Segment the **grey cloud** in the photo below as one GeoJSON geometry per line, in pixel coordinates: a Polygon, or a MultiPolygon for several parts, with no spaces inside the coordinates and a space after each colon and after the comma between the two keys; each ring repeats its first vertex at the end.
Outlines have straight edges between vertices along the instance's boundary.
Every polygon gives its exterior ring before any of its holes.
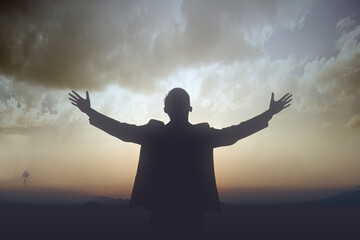
{"type": "Polygon", "coordinates": [[[66,91],[62,90],[46,89],[44,87],[36,86],[19,81],[12,80],[0,75],[0,129],[16,127],[40,126],[47,125],[59,124],[66,120],[66,123],[78,115],[74,114],[73,118],[70,116],[72,108],[72,105],[68,103],[66,91]]]}
{"type": "MultiPolygon", "coordinates": [[[[267,101],[266,95],[272,90],[277,94],[293,93],[294,97],[292,108],[299,112],[309,112],[317,114],[341,112],[347,109],[349,113],[353,115],[358,114],[360,99],[360,45],[358,40],[360,35],[360,26],[356,26],[350,31],[344,31],[336,43],[337,47],[337,54],[332,58],[297,59],[290,56],[286,59],[272,61],[267,57],[257,59],[254,61],[246,61],[226,67],[220,66],[203,78],[202,93],[205,98],[208,96],[216,96],[217,91],[221,91],[221,97],[217,97],[211,102],[206,105],[211,107],[221,102],[221,99],[226,98],[226,108],[228,109],[232,107],[238,109],[261,98],[267,101]],[[249,96],[249,92],[254,93],[249,96]]],[[[339,113],[337,117],[343,121],[346,116],[339,113]]],[[[358,124],[354,121],[350,126],[354,127],[358,124]]]]}
{"type": "MultiPolygon", "coordinates": [[[[111,83],[115,83],[127,88],[141,90],[152,89],[157,79],[166,77],[173,72],[184,67],[213,63],[229,63],[264,55],[262,44],[271,33],[272,25],[277,25],[285,19],[287,23],[293,21],[292,17],[279,15],[280,1],[182,1],[151,2],[145,1],[38,1],[34,2],[12,1],[2,1],[0,11],[0,73],[13,78],[17,81],[29,82],[47,87],[87,89],[99,89],[111,83]]],[[[303,6],[295,8],[294,12],[303,12],[303,6]]],[[[299,14],[294,14],[296,20],[299,14]]]]}
{"type": "MultiPolygon", "coordinates": [[[[132,91],[151,91],[156,85],[159,78],[165,79],[178,70],[184,68],[194,68],[214,65],[219,66],[204,81],[204,85],[228,92],[231,99],[244,92],[266,87],[263,81],[251,79],[239,83],[238,79],[248,79],[247,73],[255,73],[258,79],[268,76],[273,66],[263,69],[261,63],[264,54],[262,45],[274,26],[291,28],[299,22],[299,16],[306,14],[306,5],[296,4],[291,9],[292,14],[283,14],[287,7],[280,1],[163,1],[61,1],[51,2],[47,1],[25,2],[11,1],[7,3],[1,2],[0,13],[0,96],[0,128],[56,125],[72,121],[81,115],[73,112],[73,106],[67,102],[66,92],[69,88],[95,90],[101,89],[110,84],[117,84],[132,91]],[[230,72],[230,76],[225,74],[216,75],[215,72],[230,72]],[[260,60],[260,69],[258,64],[255,60],[260,60]],[[233,65],[237,69],[232,73],[233,65]],[[208,84],[212,78],[214,84],[208,84]],[[220,80],[224,86],[219,87],[220,80]]],[[[217,109],[225,104],[225,100],[210,104],[217,109]]]]}
{"type": "Polygon", "coordinates": [[[43,113],[45,113],[47,112],[51,114],[57,114],[58,112],[57,103],[58,105],[58,99],[52,95],[48,94],[47,93],[41,103],[41,108],[43,113]]]}
{"type": "Polygon", "coordinates": [[[348,128],[356,129],[354,128],[360,128],[360,114],[358,114],[354,116],[345,124],[348,128]]]}
{"type": "Polygon", "coordinates": [[[350,27],[356,24],[356,21],[354,20],[349,16],[345,18],[339,20],[336,26],[339,29],[345,29],[350,27]]]}
{"type": "Polygon", "coordinates": [[[360,95],[360,84],[359,80],[360,76],[360,45],[358,39],[360,35],[360,26],[358,26],[351,31],[343,33],[341,37],[337,41],[337,55],[328,59],[324,58],[314,60],[305,64],[304,73],[299,79],[299,83],[302,88],[298,90],[300,95],[304,96],[302,99],[301,110],[309,110],[319,112],[324,112],[347,105],[350,109],[355,110],[354,114],[357,113],[358,106],[351,106],[358,104],[360,95]]]}
{"type": "Polygon", "coordinates": [[[17,80],[34,82],[45,86],[62,87],[80,87],[83,80],[90,88],[97,85],[96,81],[100,80],[91,65],[97,65],[97,61],[100,61],[99,69],[103,68],[108,63],[101,58],[104,58],[102,49],[106,42],[101,42],[102,38],[107,39],[111,39],[110,32],[106,35],[97,32],[98,36],[94,34],[95,30],[100,31],[106,25],[100,26],[98,22],[101,16],[95,14],[96,5],[91,3],[87,5],[69,1],[55,2],[42,1],[32,2],[17,2],[13,3],[2,3],[1,12],[1,35],[0,42],[1,50],[0,69],[3,74],[10,76],[14,76],[17,80]]]}

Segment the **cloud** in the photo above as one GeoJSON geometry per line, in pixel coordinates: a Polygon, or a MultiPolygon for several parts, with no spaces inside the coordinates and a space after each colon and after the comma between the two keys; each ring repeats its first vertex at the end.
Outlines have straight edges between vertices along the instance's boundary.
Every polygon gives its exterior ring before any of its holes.
{"type": "Polygon", "coordinates": [[[101,20],[101,13],[105,15],[108,9],[102,8],[96,13],[97,5],[93,2],[85,5],[71,1],[53,2],[40,1],[32,3],[16,2],[2,3],[1,15],[0,62],[0,71],[7,76],[14,76],[16,80],[27,81],[46,86],[57,87],[80,87],[84,81],[89,88],[97,86],[97,81],[103,81],[96,68],[100,70],[111,64],[111,60],[108,55],[114,46],[106,44],[113,37],[111,33],[115,23],[107,26],[107,22],[101,20]],[[101,29],[110,29],[102,34],[101,29]]]}
{"type": "MultiPolygon", "coordinates": [[[[216,1],[184,1],[153,2],[141,1],[118,2],[114,1],[92,1],[84,3],[80,1],[38,2],[30,4],[19,2],[3,4],[1,10],[0,32],[7,33],[0,35],[0,74],[0,113],[7,117],[0,119],[0,128],[61,124],[79,116],[73,115],[72,106],[65,105],[67,88],[94,89],[103,89],[112,83],[131,91],[150,92],[156,87],[165,87],[164,89],[187,82],[189,87],[197,90],[193,94],[200,94],[199,105],[204,113],[209,108],[213,115],[226,109],[238,110],[243,107],[249,106],[260,98],[267,102],[268,95],[272,90],[279,95],[291,91],[296,97],[292,107],[298,111],[325,112],[347,104],[354,105],[359,101],[359,63],[360,49],[358,41],[360,28],[353,25],[351,29],[343,29],[342,36],[336,41],[337,54],[332,58],[299,59],[289,56],[283,59],[273,60],[267,56],[263,49],[264,43],[270,38],[273,31],[284,28],[294,31],[304,27],[304,20],[313,2],[265,1],[226,1],[220,3],[216,1]],[[195,71],[190,79],[181,79],[182,72],[195,71]],[[173,76],[179,78],[171,84],[173,76]]],[[[358,107],[352,106],[355,111],[358,107]]]]}
{"type": "Polygon", "coordinates": [[[339,20],[336,26],[337,28],[341,30],[344,29],[348,28],[356,24],[356,21],[351,18],[351,16],[349,16],[345,18],[339,20]]]}
{"type": "MultiPolygon", "coordinates": [[[[189,70],[200,71],[191,79],[187,79],[188,87],[202,86],[201,95],[210,97],[208,87],[213,86],[219,90],[217,94],[228,93],[231,101],[240,102],[236,97],[248,90],[258,89],[257,84],[267,87],[261,78],[269,74],[271,66],[264,66],[265,53],[262,46],[275,28],[297,29],[302,26],[302,19],[308,11],[309,2],[290,4],[279,1],[228,1],[224,2],[212,1],[127,1],[62,1],[58,2],[38,1],[31,3],[20,1],[1,1],[0,13],[0,112],[3,117],[0,121],[0,128],[16,128],[56,125],[78,119],[80,114],[75,114],[67,99],[68,88],[91,90],[92,95],[95,90],[107,91],[108,85],[117,85],[132,92],[153,92],[155,87],[160,88],[166,86],[162,96],[171,84],[162,84],[171,81],[172,76],[179,75],[189,70]],[[223,72],[213,84],[209,84],[219,72],[223,72]],[[208,73],[201,69],[212,69],[208,73]],[[254,73],[257,77],[249,76],[254,73]]],[[[208,101],[215,112],[227,105],[227,98],[218,103],[208,101]]],[[[279,70],[277,76],[288,76],[279,70]]],[[[178,79],[177,85],[181,85],[185,80],[178,79]]],[[[203,107],[210,106],[202,102],[203,107]]],[[[268,82],[276,79],[270,77],[268,82]]]]}
{"type": "Polygon", "coordinates": [[[352,117],[351,118],[345,125],[349,128],[355,129],[356,128],[360,128],[360,114],[356,114],[358,115],[355,115],[352,117]]]}
{"type": "MultiPolygon", "coordinates": [[[[302,111],[325,112],[340,108],[346,104],[357,104],[356,98],[357,100],[360,95],[360,82],[358,81],[360,77],[360,46],[359,42],[360,32],[360,27],[359,25],[349,32],[344,31],[341,36],[336,42],[337,53],[336,56],[327,59],[325,58],[317,58],[312,61],[307,62],[304,67],[304,72],[298,80],[299,88],[298,94],[302,96],[300,104],[298,106],[302,111]]],[[[359,108],[354,106],[352,108],[354,109],[359,108]]]]}
{"type": "Polygon", "coordinates": [[[148,91],[154,88],[158,79],[165,78],[178,69],[217,63],[230,63],[258,57],[264,54],[262,45],[270,36],[273,28],[280,27],[294,29],[301,26],[310,3],[292,4],[281,1],[228,1],[224,2],[212,1],[178,1],[85,1],[59,1],[55,2],[43,1],[30,2],[16,1],[2,1],[0,11],[0,73],[17,81],[28,82],[47,87],[59,88],[100,89],[112,83],[137,91],[148,91]]]}
{"type": "Polygon", "coordinates": [[[46,94],[41,103],[42,114],[43,113],[57,114],[58,113],[58,109],[57,107],[59,100],[55,96],[48,94],[46,94]]]}
{"type": "Polygon", "coordinates": [[[321,126],[322,129],[327,129],[331,128],[334,124],[333,122],[324,122],[321,126]]]}
{"type": "MultiPolygon", "coordinates": [[[[204,100],[204,107],[214,110],[214,114],[225,109],[235,112],[241,111],[243,107],[254,108],[254,103],[261,99],[267,102],[267,94],[274,90],[276,94],[293,93],[294,99],[291,109],[299,113],[309,113],[324,117],[324,122],[328,122],[329,113],[344,122],[345,116],[357,114],[360,104],[360,46],[359,42],[360,32],[360,25],[348,30],[344,30],[334,44],[337,50],[335,56],[328,58],[317,58],[313,59],[306,57],[298,59],[290,56],[284,59],[273,60],[267,56],[260,57],[246,61],[223,65],[215,65],[206,72],[199,76],[202,81],[201,93],[204,100]]],[[[256,109],[255,113],[261,109],[256,109]]]]}
{"type": "Polygon", "coordinates": [[[70,116],[71,105],[67,104],[67,96],[65,91],[61,90],[47,90],[40,86],[30,85],[26,83],[13,80],[0,75],[0,113],[2,117],[0,119],[0,128],[18,127],[37,126],[60,124],[65,119],[69,120],[74,118],[70,116]]]}

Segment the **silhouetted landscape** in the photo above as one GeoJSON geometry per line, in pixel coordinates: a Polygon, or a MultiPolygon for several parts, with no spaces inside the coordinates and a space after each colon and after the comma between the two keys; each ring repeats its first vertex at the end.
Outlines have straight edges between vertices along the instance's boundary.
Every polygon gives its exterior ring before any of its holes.
{"type": "MultiPolygon", "coordinates": [[[[360,235],[358,228],[360,224],[360,190],[344,192],[340,194],[323,199],[314,201],[283,204],[230,204],[222,203],[222,213],[205,213],[204,239],[214,240],[219,239],[358,239],[360,235]]],[[[150,213],[140,209],[132,210],[128,209],[129,200],[101,196],[91,198],[86,202],[79,204],[53,204],[43,204],[0,201],[1,239],[20,239],[24,238],[39,239],[53,239],[57,238],[68,239],[148,239],[149,228],[148,226],[150,213]]]]}

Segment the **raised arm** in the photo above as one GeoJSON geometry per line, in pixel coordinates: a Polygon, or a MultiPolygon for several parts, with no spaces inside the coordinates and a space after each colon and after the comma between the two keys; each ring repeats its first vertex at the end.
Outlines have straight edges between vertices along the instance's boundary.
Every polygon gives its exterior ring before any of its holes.
{"type": "Polygon", "coordinates": [[[272,116],[280,112],[284,109],[290,106],[290,102],[292,101],[292,95],[288,93],[281,98],[277,101],[274,100],[274,93],[272,93],[270,103],[269,109],[261,114],[249,120],[240,123],[240,124],[225,128],[221,129],[222,130],[216,129],[212,129],[211,136],[210,138],[212,142],[212,146],[215,147],[226,146],[231,145],[235,143],[239,140],[257,132],[267,127],[268,123],[272,116]]]}
{"type": "Polygon", "coordinates": [[[106,116],[98,112],[91,108],[90,98],[87,90],[86,93],[86,98],[81,97],[77,92],[73,91],[69,94],[70,98],[69,99],[73,105],[79,108],[83,112],[89,116],[90,124],[106,132],[115,137],[127,142],[131,142],[141,144],[144,138],[144,134],[143,127],[145,126],[138,126],[120,122],[106,116]]]}

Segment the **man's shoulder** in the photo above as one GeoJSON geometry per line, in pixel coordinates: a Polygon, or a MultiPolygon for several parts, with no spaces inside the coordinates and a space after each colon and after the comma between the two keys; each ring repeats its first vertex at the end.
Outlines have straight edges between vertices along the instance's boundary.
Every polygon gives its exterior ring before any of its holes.
{"type": "Polygon", "coordinates": [[[201,129],[206,128],[210,128],[210,127],[209,123],[205,122],[201,122],[203,123],[198,123],[194,125],[194,127],[201,128],[201,129]]]}
{"type": "Polygon", "coordinates": [[[153,127],[160,127],[165,125],[162,121],[154,119],[150,119],[147,125],[153,127]]]}
{"type": "MultiPolygon", "coordinates": [[[[161,128],[165,126],[164,122],[155,119],[151,119],[145,126],[152,128],[161,128]]],[[[210,127],[209,123],[205,122],[200,123],[194,124],[193,123],[193,127],[196,129],[210,129],[210,127]]]]}

